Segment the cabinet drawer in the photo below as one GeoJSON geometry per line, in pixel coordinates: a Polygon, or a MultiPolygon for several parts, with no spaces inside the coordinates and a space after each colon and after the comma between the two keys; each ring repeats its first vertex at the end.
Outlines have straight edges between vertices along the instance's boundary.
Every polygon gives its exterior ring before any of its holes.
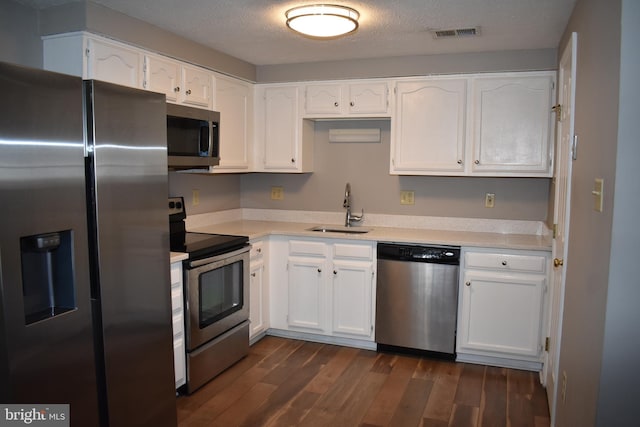
{"type": "Polygon", "coordinates": [[[253,259],[263,255],[264,249],[264,243],[263,241],[260,241],[251,243],[250,258],[253,259]]]}
{"type": "Polygon", "coordinates": [[[369,260],[373,259],[373,247],[369,245],[339,243],[334,245],[334,256],[336,257],[353,258],[369,260]]]}
{"type": "Polygon", "coordinates": [[[172,317],[172,324],[173,334],[174,340],[175,340],[182,337],[184,332],[183,319],[182,313],[175,314],[175,312],[172,317]]]}
{"type": "Polygon", "coordinates": [[[181,310],[183,306],[183,295],[182,288],[180,287],[172,287],[171,293],[171,297],[172,311],[181,310]]]}
{"type": "Polygon", "coordinates": [[[171,280],[171,284],[174,285],[182,282],[182,271],[181,264],[179,263],[173,263],[175,264],[171,264],[170,272],[171,280]]]}
{"type": "Polygon", "coordinates": [[[469,252],[465,254],[465,268],[476,268],[537,273],[546,273],[546,256],[506,254],[474,252],[469,252]]]}
{"type": "Polygon", "coordinates": [[[289,255],[308,255],[327,256],[327,249],[326,245],[322,242],[313,241],[309,241],[291,240],[289,243],[289,255]]]}

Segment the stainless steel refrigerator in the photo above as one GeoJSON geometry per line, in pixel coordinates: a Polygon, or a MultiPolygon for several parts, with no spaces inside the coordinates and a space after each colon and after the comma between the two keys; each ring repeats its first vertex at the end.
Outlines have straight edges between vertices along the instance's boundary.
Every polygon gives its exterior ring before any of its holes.
{"type": "Polygon", "coordinates": [[[0,63],[0,202],[0,404],[70,404],[71,426],[176,426],[176,420],[169,268],[169,234],[166,207],[167,195],[166,109],[164,95],[38,70],[0,63]]]}

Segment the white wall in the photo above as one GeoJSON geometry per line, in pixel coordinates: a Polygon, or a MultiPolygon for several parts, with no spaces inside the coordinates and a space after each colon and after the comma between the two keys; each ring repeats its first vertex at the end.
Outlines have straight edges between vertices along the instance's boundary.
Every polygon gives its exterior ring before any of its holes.
{"type": "Polygon", "coordinates": [[[640,31],[638,25],[640,21],[640,3],[636,0],[622,0],[620,84],[620,94],[614,204],[610,262],[603,350],[597,413],[597,426],[629,426],[638,424],[638,386],[640,382],[640,371],[637,364],[640,359],[640,317],[640,264],[638,260],[640,245],[640,228],[637,223],[640,210],[640,170],[637,165],[640,158],[640,122],[640,84],[638,80],[640,73],[640,31]]]}
{"type": "Polygon", "coordinates": [[[42,68],[42,45],[38,30],[38,22],[37,13],[35,10],[11,0],[0,0],[0,61],[8,62],[36,68],[42,68]]]}
{"type": "Polygon", "coordinates": [[[572,31],[578,32],[575,115],[575,131],[579,139],[577,158],[573,164],[572,197],[570,208],[570,234],[568,244],[568,255],[565,263],[566,275],[565,301],[559,364],[559,388],[562,388],[562,372],[567,374],[566,400],[563,404],[559,394],[557,405],[557,426],[570,427],[586,427],[595,425],[601,379],[600,375],[605,336],[605,321],[609,283],[616,174],[616,162],[618,146],[618,117],[620,86],[620,38],[621,0],[578,0],[560,45],[565,46],[572,31]],[[596,178],[604,178],[604,211],[594,211],[592,190],[596,178]]]}

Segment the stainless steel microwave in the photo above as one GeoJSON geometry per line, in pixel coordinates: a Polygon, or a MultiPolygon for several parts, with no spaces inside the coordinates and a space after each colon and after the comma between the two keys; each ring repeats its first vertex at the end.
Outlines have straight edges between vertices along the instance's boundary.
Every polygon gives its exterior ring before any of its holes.
{"type": "Polygon", "coordinates": [[[220,113],[213,111],[172,104],[167,104],[167,132],[168,166],[172,169],[188,169],[205,168],[219,164],[219,139],[220,113]]]}

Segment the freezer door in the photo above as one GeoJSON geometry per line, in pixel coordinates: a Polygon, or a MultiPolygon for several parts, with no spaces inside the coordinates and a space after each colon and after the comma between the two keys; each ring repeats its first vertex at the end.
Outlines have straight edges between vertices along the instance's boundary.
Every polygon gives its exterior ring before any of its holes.
{"type": "Polygon", "coordinates": [[[0,214],[0,397],[1,403],[44,404],[70,403],[72,426],[98,425],[98,415],[89,282],[85,197],[82,92],[82,79],[0,63],[0,93],[4,94],[0,108],[0,193],[3,199],[0,214]]]}
{"type": "Polygon", "coordinates": [[[174,379],[169,264],[169,227],[166,206],[168,187],[166,136],[166,107],[164,95],[114,85],[97,81],[87,81],[85,85],[86,108],[89,119],[87,130],[94,173],[92,194],[95,211],[95,219],[99,288],[98,293],[102,314],[103,348],[109,423],[114,426],[134,425],[173,426],[177,425],[174,379]]]}

